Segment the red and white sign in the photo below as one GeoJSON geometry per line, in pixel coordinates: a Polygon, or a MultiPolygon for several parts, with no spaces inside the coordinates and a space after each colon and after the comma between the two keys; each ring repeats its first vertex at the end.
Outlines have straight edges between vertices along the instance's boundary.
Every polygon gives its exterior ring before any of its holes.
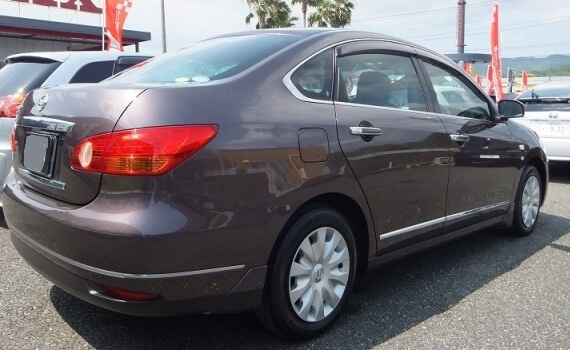
{"type": "Polygon", "coordinates": [[[100,14],[102,13],[102,9],[93,4],[92,0],[7,0],[5,1],[17,2],[35,5],[67,9],[83,12],[87,12],[91,13],[100,14]]]}
{"type": "Polygon", "coordinates": [[[106,8],[105,6],[106,18],[105,33],[109,40],[107,47],[107,51],[114,48],[123,52],[122,38],[123,30],[123,26],[134,0],[106,0],[106,8]]]}

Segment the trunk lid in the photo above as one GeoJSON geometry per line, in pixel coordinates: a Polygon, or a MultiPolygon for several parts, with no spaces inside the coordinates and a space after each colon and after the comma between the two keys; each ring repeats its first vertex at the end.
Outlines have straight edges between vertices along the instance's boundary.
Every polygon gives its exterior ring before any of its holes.
{"type": "Polygon", "coordinates": [[[15,149],[13,168],[18,178],[25,186],[50,197],[72,204],[81,205],[92,201],[100,190],[101,174],[73,170],[70,166],[71,157],[74,149],[80,140],[93,135],[111,132],[124,111],[145,89],[129,86],[108,86],[97,84],[75,85],[71,86],[61,86],[35,90],[25,101],[16,122],[16,128],[14,133],[15,149]]]}
{"type": "Polygon", "coordinates": [[[546,138],[570,138],[570,98],[552,98],[548,99],[537,99],[521,100],[525,105],[526,111],[524,117],[514,120],[531,128],[541,137],[546,138]]]}

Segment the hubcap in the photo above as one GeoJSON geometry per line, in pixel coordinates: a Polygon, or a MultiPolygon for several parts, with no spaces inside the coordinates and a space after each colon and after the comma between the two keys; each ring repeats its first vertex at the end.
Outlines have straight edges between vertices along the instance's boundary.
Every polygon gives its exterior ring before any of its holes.
{"type": "Polygon", "coordinates": [[[345,292],[350,272],[350,255],[346,242],[340,232],[330,227],[321,227],[309,234],[302,242],[296,252],[290,268],[289,279],[289,298],[294,311],[303,320],[309,322],[317,322],[329,315],[338,305],[345,292]]]}
{"type": "Polygon", "coordinates": [[[521,200],[521,215],[522,221],[525,227],[528,228],[532,227],[534,224],[538,215],[539,210],[540,198],[540,188],[538,179],[534,176],[530,176],[525,184],[521,200]]]}

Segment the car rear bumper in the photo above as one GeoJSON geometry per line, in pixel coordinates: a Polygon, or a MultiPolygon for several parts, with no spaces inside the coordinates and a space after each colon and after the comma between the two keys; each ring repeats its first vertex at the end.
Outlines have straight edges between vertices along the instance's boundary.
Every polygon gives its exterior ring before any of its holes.
{"type": "MultiPolygon", "coordinates": [[[[226,221],[220,221],[217,214],[211,220],[212,212],[188,208],[175,214],[186,217],[186,225],[182,228],[169,212],[156,210],[155,204],[162,202],[159,195],[152,197],[153,202],[143,201],[144,194],[130,194],[129,201],[145,204],[135,210],[137,222],[130,220],[129,212],[113,213],[112,203],[103,198],[81,207],[71,206],[45,197],[19,183],[11,172],[3,190],[4,213],[11,232],[12,241],[21,256],[37,271],[65,291],[95,305],[121,313],[143,316],[163,316],[194,313],[237,312],[254,308],[260,304],[267,266],[265,266],[270,249],[261,250],[247,241],[246,237],[253,237],[262,243],[272,241],[257,238],[255,229],[256,225],[267,237],[269,219],[254,221],[248,216],[249,224],[238,214],[233,213],[234,227],[226,221]],[[105,286],[125,291],[158,295],[154,301],[137,301],[116,298],[105,292],[105,286]],[[107,221],[113,214],[118,218],[116,222],[107,221]],[[102,212],[101,206],[111,207],[102,212]]],[[[171,196],[170,210],[176,210],[176,200],[171,196]]]]}
{"type": "Polygon", "coordinates": [[[114,298],[105,294],[103,284],[127,290],[154,291],[158,293],[166,288],[172,290],[187,290],[197,286],[214,285],[221,281],[235,278],[236,272],[228,271],[197,271],[186,276],[130,275],[126,278],[109,271],[101,271],[95,272],[90,269],[42,252],[41,248],[10,227],[12,242],[19,253],[26,261],[30,265],[43,276],[60,288],[79,298],[97,306],[120,313],[138,316],[168,316],[194,313],[239,312],[254,308],[260,304],[262,295],[262,289],[266,271],[266,267],[250,269],[230,292],[224,294],[196,296],[188,299],[168,300],[163,297],[157,300],[149,301],[129,301],[114,298]]]}
{"type": "Polygon", "coordinates": [[[570,138],[561,138],[541,137],[541,141],[542,141],[544,145],[546,155],[550,161],[570,161],[570,138]]]}

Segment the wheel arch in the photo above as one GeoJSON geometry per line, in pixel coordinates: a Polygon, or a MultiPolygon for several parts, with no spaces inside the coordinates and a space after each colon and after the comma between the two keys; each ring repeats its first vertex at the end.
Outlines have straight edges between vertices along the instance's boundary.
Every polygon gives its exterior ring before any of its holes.
{"type": "Polygon", "coordinates": [[[338,193],[326,193],[313,198],[305,202],[298,208],[294,212],[283,227],[276,240],[269,255],[268,264],[271,268],[274,262],[276,254],[287,233],[295,222],[304,214],[314,209],[323,207],[335,210],[345,217],[353,231],[357,253],[357,272],[360,273],[366,272],[368,268],[368,257],[370,248],[374,241],[370,238],[370,234],[367,220],[363,209],[355,200],[344,194],[338,193]]]}

